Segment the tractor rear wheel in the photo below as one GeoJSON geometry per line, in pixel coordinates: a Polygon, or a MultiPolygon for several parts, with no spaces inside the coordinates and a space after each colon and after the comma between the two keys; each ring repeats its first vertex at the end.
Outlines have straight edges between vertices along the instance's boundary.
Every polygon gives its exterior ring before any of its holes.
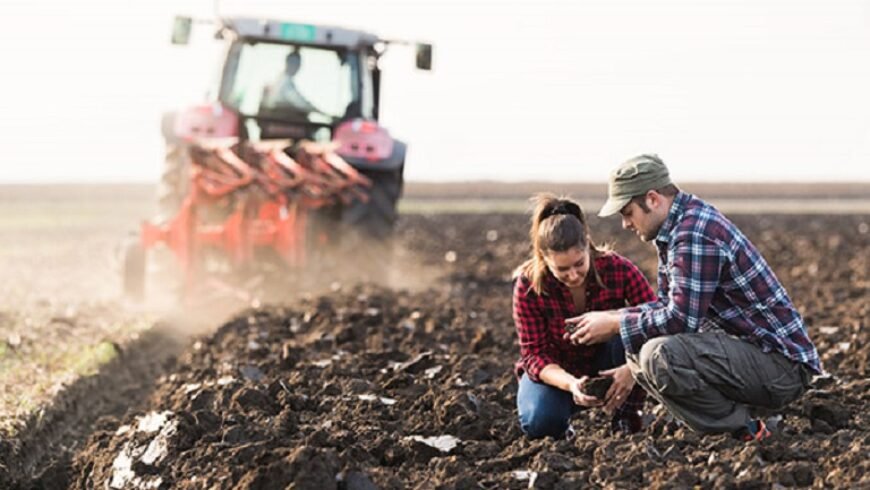
{"type": "Polygon", "coordinates": [[[189,169],[190,165],[189,146],[183,143],[173,143],[167,142],[163,168],[157,190],[158,210],[158,221],[164,223],[172,219],[178,212],[189,190],[189,169]]]}
{"type": "Polygon", "coordinates": [[[391,239],[398,216],[397,204],[403,190],[403,166],[398,169],[394,171],[371,171],[362,173],[372,181],[372,186],[368,191],[369,198],[368,202],[357,202],[345,208],[342,217],[344,223],[367,238],[379,241],[391,239]]]}
{"type": "Polygon", "coordinates": [[[164,164],[162,169],[157,191],[158,209],[158,221],[164,223],[172,219],[177,213],[189,190],[190,146],[175,134],[174,128],[176,116],[175,112],[168,112],[163,115],[161,123],[161,129],[165,144],[164,164]]]}
{"type": "Polygon", "coordinates": [[[138,301],[144,299],[145,287],[146,263],[146,256],[145,249],[137,238],[131,238],[124,246],[123,271],[123,290],[126,297],[138,301]]]}
{"type": "Polygon", "coordinates": [[[398,170],[389,172],[363,172],[372,182],[372,187],[368,190],[369,200],[365,203],[357,202],[345,208],[342,215],[343,231],[341,242],[344,257],[352,257],[355,271],[359,278],[384,284],[392,283],[394,260],[394,230],[398,215],[397,205],[402,192],[403,184],[402,166],[398,170]]]}

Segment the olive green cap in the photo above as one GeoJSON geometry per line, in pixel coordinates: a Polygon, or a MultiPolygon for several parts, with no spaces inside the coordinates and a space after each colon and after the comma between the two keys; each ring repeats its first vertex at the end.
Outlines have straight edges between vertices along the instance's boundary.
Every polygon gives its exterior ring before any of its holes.
{"type": "Polygon", "coordinates": [[[667,168],[661,159],[655,154],[645,154],[630,159],[612,171],[609,178],[608,191],[608,198],[598,214],[599,217],[607,217],[617,213],[630,202],[633,197],[647,194],[648,190],[658,189],[672,183],[667,168]]]}

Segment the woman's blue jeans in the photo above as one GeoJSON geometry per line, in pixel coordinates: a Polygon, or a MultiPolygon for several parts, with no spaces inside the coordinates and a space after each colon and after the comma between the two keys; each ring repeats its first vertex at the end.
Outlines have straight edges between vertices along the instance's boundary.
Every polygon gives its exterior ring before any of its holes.
{"type": "MultiPolygon", "coordinates": [[[[521,428],[528,438],[539,438],[547,436],[562,437],[567,429],[571,415],[584,408],[574,403],[571,393],[543,383],[533,382],[525,372],[520,379],[517,397],[517,404],[521,428]]],[[[614,368],[625,364],[625,353],[620,335],[615,335],[611,340],[603,344],[594,359],[593,367],[594,373],[590,376],[596,376],[599,371],[614,368]]]]}

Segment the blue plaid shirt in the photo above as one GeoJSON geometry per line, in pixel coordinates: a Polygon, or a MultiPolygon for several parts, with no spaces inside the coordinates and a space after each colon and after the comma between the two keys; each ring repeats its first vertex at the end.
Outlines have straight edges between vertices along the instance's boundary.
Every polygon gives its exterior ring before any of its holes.
{"type": "Polygon", "coordinates": [[[821,373],[819,355],[808,334],[802,319],[778,279],[755,247],[738,228],[713,207],[692,195],[680,192],[676,197],[655,239],[659,259],[657,301],[621,310],[620,333],[627,350],[636,354],[649,338],[718,328],[761,347],[766,352],[779,352],[794,361],[804,364],[816,373],[821,373]]]}

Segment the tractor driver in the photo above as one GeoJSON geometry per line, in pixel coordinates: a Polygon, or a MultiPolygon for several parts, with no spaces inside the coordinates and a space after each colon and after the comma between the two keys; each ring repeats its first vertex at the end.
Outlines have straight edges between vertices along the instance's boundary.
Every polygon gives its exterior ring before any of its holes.
{"type": "Polygon", "coordinates": [[[300,120],[308,120],[310,113],[325,114],[311,103],[299,90],[295,82],[295,77],[301,67],[301,57],[297,48],[286,56],[284,69],[272,84],[264,88],[263,106],[272,111],[280,111],[283,118],[289,115],[291,119],[300,120]]]}

